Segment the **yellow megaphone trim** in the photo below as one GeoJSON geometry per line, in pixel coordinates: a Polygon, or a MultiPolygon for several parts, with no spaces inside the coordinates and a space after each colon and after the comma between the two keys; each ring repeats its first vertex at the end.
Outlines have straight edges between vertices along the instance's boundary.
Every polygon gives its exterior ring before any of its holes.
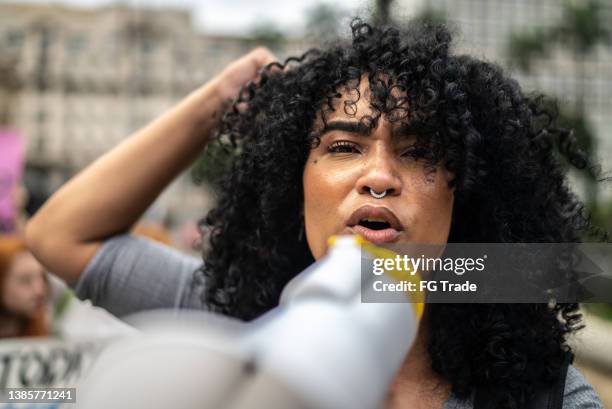
{"type": "MultiPolygon", "coordinates": [[[[424,311],[424,302],[425,298],[424,294],[420,289],[421,276],[418,270],[414,269],[410,271],[399,271],[395,269],[391,270],[385,270],[386,273],[395,280],[399,282],[403,281],[414,282],[418,291],[410,292],[407,294],[410,300],[410,302],[414,304],[414,309],[417,320],[420,320],[424,311]]],[[[395,259],[397,255],[394,251],[381,247],[379,247],[368,241],[359,235],[353,235],[352,237],[356,244],[376,258],[388,258],[395,259]]],[[[328,238],[328,247],[332,247],[336,244],[338,236],[334,235],[328,238]]]]}

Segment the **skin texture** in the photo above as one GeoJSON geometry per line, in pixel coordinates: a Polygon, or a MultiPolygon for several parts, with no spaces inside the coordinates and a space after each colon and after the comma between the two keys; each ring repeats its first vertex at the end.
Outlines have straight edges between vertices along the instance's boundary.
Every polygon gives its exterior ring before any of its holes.
{"type": "MultiPolygon", "coordinates": [[[[310,151],[303,174],[305,231],[309,248],[314,258],[319,259],[327,252],[327,237],[337,234],[354,234],[353,229],[347,227],[346,222],[354,211],[363,205],[384,206],[395,214],[404,228],[392,243],[446,243],[450,227],[453,203],[453,189],[449,185],[450,175],[443,166],[438,166],[435,173],[427,173],[422,162],[403,154],[413,141],[410,135],[399,135],[392,132],[399,127],[381,117],[376,127],[366,136],[341,130],[332,130],[322,135],[320,144],[310,151]],[[371,197],[370,188],[378,193],[391,188],[393,192],[381,199],[371,197]]],[[[371,114],[368,95],[369,82],[364,76],[360,84],[361,95],[366,96],[358,101],[356,115],[350,115],[337,107],[325,116],[328,123],[340,120],[358,122],[365,114],[371,114]]],[[[320,117],[314,128],[322,128],[322,122],[320,117]]],[[[345,91],[343,98],[349,98],[349,92],[345,91]]]]}
{"type": "Polygon", "coordinates": [[[46,300],[47,290],[43,267],[29,252],[23,252],[15,256],[15,257],[5,279],[2,297],[2,302],[7,311],[13,314],[27,318],[35,318],[43,307],[46,300]]]}

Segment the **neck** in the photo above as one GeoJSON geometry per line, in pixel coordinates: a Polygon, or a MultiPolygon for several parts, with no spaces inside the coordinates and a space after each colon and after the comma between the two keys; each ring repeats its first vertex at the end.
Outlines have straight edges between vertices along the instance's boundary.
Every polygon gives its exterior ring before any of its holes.
{"type": "Polygon", "coordinates": [[[419,325],[415,341],[390,387],[388,399],[388,408],[423,407],[442,407],[450,392],[450,385],[438,374],[431,367],[431,362],[428,350],[429,333],[428,329],[427,308],[419,325]]]}

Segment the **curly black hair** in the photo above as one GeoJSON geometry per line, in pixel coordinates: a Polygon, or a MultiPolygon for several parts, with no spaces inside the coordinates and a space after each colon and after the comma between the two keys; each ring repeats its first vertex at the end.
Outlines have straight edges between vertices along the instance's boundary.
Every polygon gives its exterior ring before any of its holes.
{"type": "MultiPolygon", "coordinates": [[[[360,118],[366,126],[374,126],[380,117],[409,124],[417,138],[415,153],[433,167],[441,161],[456,176],[449,183],[456,188],[449,242],[571,242],[580,242],[584,234],[594,231],[587,210],[567,184],[566,164],[582,169],[590,165],[570,131],[557,125],[555,106],[543,97],[525,95],[516,81],[508,77],[498,65],[465,55],[452,54],[451,31],[445,25],[414,21],[401,26],[373,26],[358,18],[351,21],[352,37],[321,50],[315,49],[264,68],[259,81],[246,84],[230,111],[224,115],[217,139],[232,160],[231,168],[218,185],[218,203],[200,223],[208,232],[209,248],[204,253],[205,267],[198,271],[205,284],[203,299],[210,309],[249,321],[277,305],[283,285],[314,261],[305,239],[300,234],[303,197],[302,174],[310,149],[320,141],[313,123],[319,113],[324,120],[343,86],[358,92],[356,99],[342,100],[344,112],[354,116],[361,75],[368,76],[373,114],[360,118]],[[245,101],[247,109],[236,108],[245,101]]],[[[449,381],[455,394],[465,398],[477,388],[488,388],[497,398],[496,407],[521,408],[539,381],[553,381],[568,350],[565,337],[582,326],[578,304],[429,304],[428,308],[429,350],[432,368],[449,381]]]]}

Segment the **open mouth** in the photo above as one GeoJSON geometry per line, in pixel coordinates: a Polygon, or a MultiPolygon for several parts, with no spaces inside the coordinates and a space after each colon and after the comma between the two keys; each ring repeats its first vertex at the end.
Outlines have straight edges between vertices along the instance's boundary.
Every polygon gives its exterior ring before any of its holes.
{"type": "Polygon", "coordinates": [[[391,227],[390,223],[386,221],[385,221],[363,219],[359,221],[358,225],[359,225],[372,230],[383,230],[391,227]]]}
{"type": "Polygon", "coordinates": [[[396,240],[404,229],[396,216],[390,209],[380,206],[365,205],[355,211],[348,220],[346,224],[352,232],[360,235],[367,240],[373,243],[379,244],[392,242],[396,240]]]}

